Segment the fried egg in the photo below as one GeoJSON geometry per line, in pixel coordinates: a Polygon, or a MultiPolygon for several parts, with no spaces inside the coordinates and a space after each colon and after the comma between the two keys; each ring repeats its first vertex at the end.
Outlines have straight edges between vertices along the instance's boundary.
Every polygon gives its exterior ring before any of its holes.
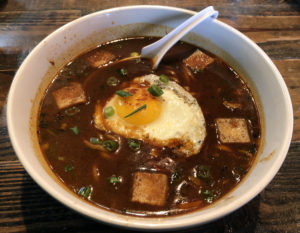
{"type": "Polygon", "coordinates": [[[109,131],[127,138],[133,138],[145,141],[159,147],[169,147],[179,154],[185,155],[187,157],[198,153],[204,141],[206,134],[205,120],[201,109],[196,99],[187,91],[174,81],[169,81],[166,83],[161,82],[158,75],[151,74],[133,79],[129,85],[124,91],[132,94],[132,96],[122,97],[115,94],[105,103],[96,105],[94,116],[94,124],[97,129],[109,131]],[[163,90],[163,94],[158,97],[153,96],[147,89],[153,84],[158,86],[163,90]],[[108,117],[104,117],[103,110],[107,107],[112,107],[114,110],[114,114],[108,117]]]}

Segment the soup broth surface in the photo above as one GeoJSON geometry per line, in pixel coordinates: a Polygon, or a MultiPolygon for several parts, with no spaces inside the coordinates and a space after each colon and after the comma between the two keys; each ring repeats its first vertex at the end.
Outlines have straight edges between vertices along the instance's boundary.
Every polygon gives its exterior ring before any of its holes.
{"type": "MultiPolygon", "coordinates": [[[[60,70],[54,78],[41,101],[38,120],[38,136],[41,149],[52,170],[65,186],[82,198],[100,207],[119,213],[140,216],[164,216],[184,213],[202,208],[216,201],[234,188],[245,176],[254,162],[260,142],[261,133],[258,110],[251,92],[241,76],[223,61],[217,57],[192,45],[182,42],[177,43],[166,55],[157,70],[153,70],[151,61],[137,57],[143,47],[158,39],[141,37],[120,40],[107,43],[79,56],[60,70]],[[117,116],[121,112],[114,106],[106,109],[108,101],[121,90],[133,95],[122,97],[117,95],[117,99],[134,98],[135,93],[131,88],[134,78],[152,74],[160,78],[162,86],[174,82],[195,98],[197,105],[201,108],[205,121],[205,138],[202,142],[200,151],[194,154],[180,152],[181,143],[173,140],[171,144],[161,145],[159,140],[150,140],[147,134],[144,139],[134,137],[128,132],[125,136],[108,128],[97,128],[95,114],[98,105],[102,121],[117,116]],[[211,60],[202,68],[193,68],[188,59],[197,50],[204,52],[211,60]],[[73,98],[75,94],[60,94],[73,85],[74,90],[79,86],[84,95],[81,99],[59,107],[58,98],[73,98]],[[237,135],[244,130],[247,136],[241,138],[237,135]],[[233,139],[228,136],[228,129],[233,135],[233,139]],[[229,121],[233,129],[226,128],[229,121]],[[158,194],[155,187],[162,191],[158,194]]],[[[141,119],[155,122],[165,110],[163,102],[159,107],[157,117],[152,110],[141,119]]],[[[150,102],[141,102],[139,110],[127,117],[128,121],[150,108],[150,102]]],[[[161,122],[160,128],[176,135],[177,126],[161,122]]],[[[149,123],[142,122],[138,124],[125,122],[126,125],[134,125],[134,129],[145,128],[149,123]]],[[[159,97],[148,97],[155,102],[168,93],[163,89],[164,93],[159,97]]],[[[151,84],[137,84],[136,88],[150,88],[151,84]]],[[[193,132],[193,128],[185,128],[187,136],[193,132]]],[[[180,122],[185,119],[177,119],[173,122],[180,122]]]]}

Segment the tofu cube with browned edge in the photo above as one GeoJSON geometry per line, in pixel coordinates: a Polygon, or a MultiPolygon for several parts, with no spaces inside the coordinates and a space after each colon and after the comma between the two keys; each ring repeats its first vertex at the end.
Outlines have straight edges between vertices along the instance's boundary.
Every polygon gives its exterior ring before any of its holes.
{"type": "Polygon", "coordinates": [[[208,66],[214,62],[214,59],[211,57],[207,55],[201,51],[197,49],[195,52],[183,61],[185,64],[193,70],[195,71],[199,70],[203,70],[208,66]]]}
{"type": "Polygon", "coordinates": [[[67,108],[74,105],[86,102],[86,96],[84,91],[80,83],[72,82],[67,86],[63,87],[53,92],[53,96],[59,109],[62,109],[67,108]]]}
{"type": "Polygon", "coordinates": [[[87,57],[88,64],[89,63],[92,67],[97,68],[109,63],[111,61],[115,59],[115,55],[111,53],[108,51],[98,51],[87,57]]]}
{"type": "Polygon", "coordinates": [[[167,175],[160,173],[140,172],[136,172],[133,176],[133,188],[131,201],[134,202],[138,202],[138,203],[151,205],[158,206],[162,206],[165,204],[167,195],[168,185],[168,179],[167,175]]]}
{"type": "Polygon", "coordinates": [[[243,118],[219,118],[217,119],[216,120],[217,130],[219,138],[222,143],[250,143],[250,138],[249,136],[247,123],[245,119],[243,118]]]}

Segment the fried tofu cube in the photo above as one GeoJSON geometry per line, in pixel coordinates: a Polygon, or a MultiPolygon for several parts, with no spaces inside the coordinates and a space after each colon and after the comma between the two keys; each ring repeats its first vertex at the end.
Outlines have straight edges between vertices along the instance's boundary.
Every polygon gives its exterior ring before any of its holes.
{"type": "Polygon", "coordinates": [[[131,201],[133,202],[137,202],[143,204],[153,205],[158,206],[162,206],[165,204],[166,200],[167,193],[168,187],[168,179],[167,175],[160,173],[139,172],[135,172],[133,176],[133,189],[131,201]]]}
{"type": "Polygon", "coordinates": [[[86,98],[85,93],[80,83],[73,82],[66,86],[61,88],[57,90],[52,93],[58,107],[60,109],[66,108],[76,104],[82,103],[86,102],[86,98]]]}
{"type": "Polygon", "coordinates": [[[217,120],[216,118],[217,129],[220,141],[223,143],[250,143],[250,139],[246,120],[242,118],[218,118],[217,120]]]}
{"type": "Polygon", "coordinates": [[[111,53],[108,51],[98,51],[87,57],[87,59],[88,63],[93,67],[97,68],[104,65],[108,63],[114,59],[115,59],[115,55],[111,53]]]}
{"type": "Polygon", "coordinates": [[[208,66],[214,62],[214,59],[211,57],[207,55],[201,51],[197,49],[195,52],[183,61],[185,64],[193,70],[202,70],[206,68],[208,66]]]}

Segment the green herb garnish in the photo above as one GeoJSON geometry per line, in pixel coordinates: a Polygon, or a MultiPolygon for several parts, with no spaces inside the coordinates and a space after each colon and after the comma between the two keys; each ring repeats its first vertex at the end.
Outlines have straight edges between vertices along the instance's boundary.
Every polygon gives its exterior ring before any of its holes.
{"type": "Polygon", "coordinates": [[[124,97],[133,96],[132,94],[123,90],[119,90],[115,92],[117,93],[116,94],[120,96],[120,97],[124,97]]]}
{"type": "Polygon", "coordinates": [[[73,127],[69,129],[76,135],[78,135],[80,131],[78,127],[76,126],[73,127]]]}
{"type": "Polygon", "coordinates": [[[163,91],[159,86],[155,85],[151,85],[148,89],[149,93],[154,96],[157,97],[161,96],[164,92],[163,91]]]}
{"type": "Polygon", "coordinates": [[[114,185],[118,183],[121,183],[121,177],[119,177],[121,176],[117,177],[114,175],[110,177],[109,178],[109,183],[114,184],[114,185]]]}
{"type": "Polygon", "coordinates": [[[92,144],[96,145],[99,144],[97,145],[102,145],[103,143],[99,138],[95,137],[91,137],[90,140],[90,141],[92,144]]]}
{"type": "Polygon", "coordinates": [[[117,86],[119,83],[120,82],[116,77],[112,76],[113,77],[109,77],[106,82],[108,86],[117,86]]]}
{"type": "Polygon", "coordinates": [[[74,168],[71,164],[67,164],[64,168],[65,172],[69,172],[73,170],[74,170],[74,168]]]}
{"type": "Polygon", "coordinates": [[[114,107],[109,106],[107,107],[105,107],[103,111],[104,114],[106,118],[113,116],[115,112],[113,108],[114,107]]]}
{"type": "Polygon", "coordinates": [[[128,139],[128,144],[131,149],[135,151],[139,150],[140,149],[141,141],[133,138],[129,138],[131,139],[128,139]]]}
{"type": "Polygon", "coordinates": [[[87,186],[87,187],[84,186],[80,188],[78,192],[79,195],[85,198],[90,199],[92,194],[93,188],[91,186],[87,186]]]}
{"type": "Polygon", "coordinates": [[[125,118],[127,118],[138,112],[143,109],[146,109],[146,104],[145,104],[141,106],[129,114],[124,117],[125,118]]]}
{"type": "Polygon", "coordinates": [[[212,203],[214,199],[212,192],[209,190],[206,190],[202,191],[202,196],[203,196],[205,201],[209,203],[212,203]]]}
{"type": "Polygon", "coordinates": [[[119,70],[121,75],[126,76],[127,76],[127,70],[123,68],[122,68],[119,70]]]}
{"type": "Polygon", "coordinates": [[[197,173],[197,177],[203,179],[209,179],[211,176],[209,167],[204,165],[201,165],[196,168],[197,173]]]}
{"type": "Polygon", "coordinates": [[[119,146],[119,143],[115,141],[111,140],[108,140],[104,141],[102,145],[103,145],[103,146],[107,151],[112,152],[117,150],[119,146]]]}
{"type": "Polygon", "coordinates": [[[168,84],[169,78],[167,75],[162,74],[161,76],[160,74],[159,80],[164,83],[166,84],[167,82],[168,84]]]}

